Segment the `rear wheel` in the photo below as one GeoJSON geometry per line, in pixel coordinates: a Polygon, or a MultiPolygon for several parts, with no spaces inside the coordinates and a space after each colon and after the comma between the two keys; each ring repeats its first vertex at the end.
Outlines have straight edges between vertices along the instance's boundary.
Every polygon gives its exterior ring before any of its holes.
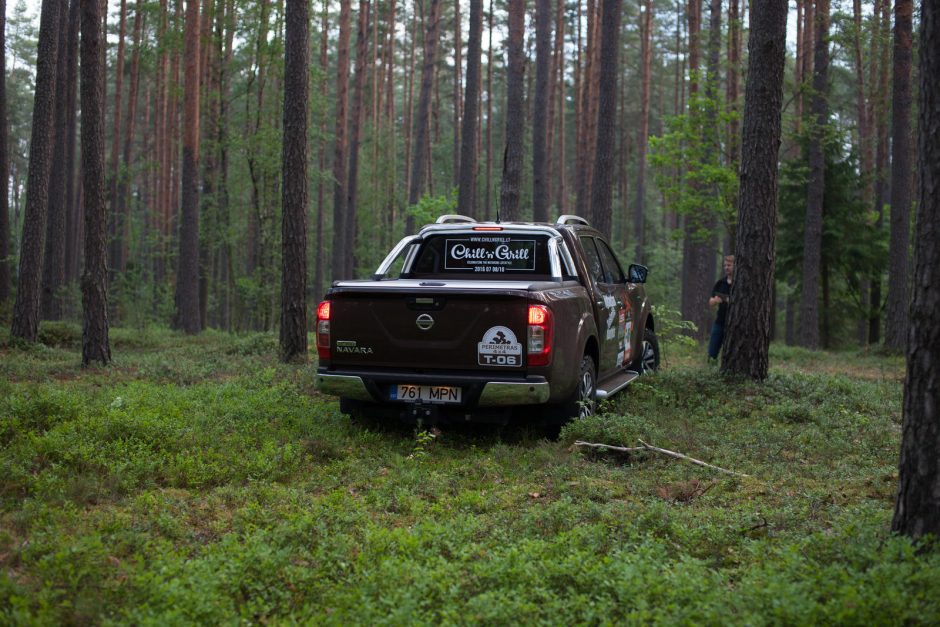
{"type": "Polygon", "coordinates": [[[649,328],[645,328],[638,358],[630,368],[641,374],[645,374],[653,372],[659,369],[660,363],[660,350],[658,340],[654,331],[649,328]]]}
{"type": "Polygon", "coordinates": [[[596,367],[593,359],[588,355],[583,355],[580,366],[577,384],[569,399],[559,404],[554,412],[555,422],[559,424],[565,423],[575,418],[583,419],[593,415],[596,409],[596,394],[597,390],[596,367]]]}

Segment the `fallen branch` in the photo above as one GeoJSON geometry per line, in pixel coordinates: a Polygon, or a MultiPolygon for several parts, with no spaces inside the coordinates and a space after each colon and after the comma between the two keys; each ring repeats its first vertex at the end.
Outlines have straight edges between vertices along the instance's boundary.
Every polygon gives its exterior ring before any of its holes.
{"type": "Polygon", "coordinates": [[[629,453],[636,452],[640,452],[647,449],[644,447],[622,447],[597,443],[590,443],[582,441],[575,441],[573,446],[579,446],[605,450],[610,450],[629,453]]]}
{"type": "Polygon", "coordinates": [[[661,453],[668,456],[678,459],[683,459],[689,461],[694,464],[713,469],[731,475],[743,477],[750,477],[750,475],[729,470],[716,466],[680,453],[653,446],[639,439],[639,442],[645,449],[661,453]]]}

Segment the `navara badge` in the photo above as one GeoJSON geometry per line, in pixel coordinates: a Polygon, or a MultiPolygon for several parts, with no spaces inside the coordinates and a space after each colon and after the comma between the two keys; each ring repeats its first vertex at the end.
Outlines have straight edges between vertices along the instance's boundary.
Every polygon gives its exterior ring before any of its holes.
{"type": "Polygon", "coordinates": [[[421,314],[416,320],[416,324],[419,329],[423,331],[430,330],[434,324],[434,319],[428,314],[421,314]]]}

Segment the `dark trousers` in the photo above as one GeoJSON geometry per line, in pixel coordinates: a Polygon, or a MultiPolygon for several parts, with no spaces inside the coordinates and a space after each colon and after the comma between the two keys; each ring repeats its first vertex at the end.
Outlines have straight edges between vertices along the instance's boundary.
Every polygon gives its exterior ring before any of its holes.
{"type": "Polygon", "coordinates": [[[708,350],[708,356],[712,359],[717,359],[720,353],[724,337],[725,329],[724,324],[719,323],[716,321],[712,326],[708,350]]]}

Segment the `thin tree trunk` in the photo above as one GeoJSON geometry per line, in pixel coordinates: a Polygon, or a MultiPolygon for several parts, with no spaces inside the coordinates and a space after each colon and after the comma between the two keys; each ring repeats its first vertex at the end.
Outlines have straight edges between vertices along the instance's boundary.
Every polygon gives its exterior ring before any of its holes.
{"type": "Polygon", "coordinates": [[[115,71],[114,101],[112,129],[112,138],[110,150],[110,173],[108,179],[109,190],[110,224],[110,270],[112,278],[119,273],[123,273],[125,269],[125,260],[122,253],[125,245],[123,236],[125,216],[117,210],[120,171],[119,154],[122,111],[122,99],[125,58],[126,11],[126,0],[120,0],[118,36],[118,44],[115,71]]]}
{"type": "MultiPolygon", "coordinates": [[[[324,251],[324,218],[326,210],[325,203],[325,189],[326,185],[324,173],[326,172],[326,141],[319,141],[318,165],[319,173],[317,186],[317,196],[315,254],[314,294],[318,297],[323,293],[325,256],[324,251]]],[[[328,57],[329,8],[329,0],[323,0],[321,12],[320,67],[323,77],[328,75],[329,64],[328,57]]],[[[326,137],[328,116],[321,112],[320,121],[320,138],[326,137]]]]}
{"type": "MultiPolygon", "coordinates": [[[[141,7],[137,6],[135,10],[133,33],[133,43],[134,49],[131,60],[130,79],[128,94],[127,114],[123,134],[124,143],[122,160],[125,171],[118,176],[117,202],[115,211],[120,217],[120,222],[123,227],[119,238],[123,244],[120,257],[126,265],[128,259],[130,215],[128,201],[130,183],[132,179],[134,138],[136,126],[140,70],[141,40],[144,19],[141,7]]],[[[122,267],[121,272],[126,268],[122,267]]]]}
{"type": "Polygon", "coordinates": [[[520,219],[519,206],[520,187],[523,161],[524,105],[524,73],[525,69],[524,40],[525,0],[509,0],[509,35],[507,43],[508,66],[507,73],[506,142],[500,197],[500,212],[502,220],[511,221],[520,219]]]}
{"type": "Polygon", "coordinates": [[[466,83],[462,130],[458,200],[457,213],[474,217],[481,217],[476,201],[477,159],[477,133],[479,94],[482,46],[482,26],[483,0],[470,0],[470,18],[468,38],[466,83]]]}
{"type": "Polygon", "coordinates": [[[6,42],[5,38],[6,22],[6,0],[0,0],[0,305],[6,302],[11,292],[11,275],[9,262],[11,233],[9,219],[9,200],[8,129],[6,95],[6,42]]]}
{"type": "Polygon", "coordinates": [[[492,134],[493,122],[493,68],[494,64],[493,27],[494,16],[493,9],[493,0],[490,1],[488,16],[487,93],[486,151],[485,219],[490,221],[492,214],[492,200],[493,192],[492,188],[493,178],[492,174],[493,166],[493,138],[492,134]]]}
{"type": "Polygon", "coordinates": [[[282,191],[282,277],[280,342],[281,356],[284,361],[306,360],[307,344],[306,311],[307,237],[307,199],[308,194],[307,171],[308,143],[307,139],[309,72],[309,6],[307,0],[286,0],[285,72],[282,161],[283,174],[282,191]]]}
{"type": "Polygon", "coordinates": [[[350,278],[345,272],[346,266],[346,230],[348,226],[346,200],[347,170],[347,138],[346,134],[347,118],[349,67],[349,52],[351,0],[340,0],[339,35],[337,54],[337,79],[333,168],[334,188],[332,270],[334,280],[350,278]]]}
{"type": "Polygon", "coordinates": [[[533,155],[533,219],[537,222],[548,221],[549,183],[547,164],[547,144],[548,110],[551,97],[549,90],[549,77],[551,69],[551,43],[552,11],[551,0],[536,0],[536,37],[535,92],[532,105],[533,111],[532,137],[533,155]]]}
{"type": "Polygon", "coordinates": [[[68,54],[66,60],[68,74],[67,112],[66,192],[65,196],[66,218],[65,263],[67,284],[77,283],[80,278],[80,262],[83,234],[81,208],[78,199],[77,162],[76,149],[78,98],[78,49],[80,22],[79,0],[72,0],[69,9],[68,54]]]}
{"type": "Polygon", "coordinates": [[[653,10],[652,0],[645,0],[641,6],[641,102],[640,121],[637,132],[637,184],[634,217],[635,258],[637,263],[644,263],[645,255],[645,215],[647,150],[649,131],[651,68],[652,49],[651,42],[652,38],[653,10]]]}
{"type": "Polygon", "coordinates": [[[103,43],[101,33],[101,3],[93,0],[81,2],[81,106],[82,114],[81,135],[84,188],[85,250],[85,267],[82,279],[83,317],[82,363],[85,367],[95,360],[104,366],[111,361],[109,338],[106,251],[107,235],[104,160],[104,83],[103,43]]]}
{"type": "Polygon", "coordinates": [[[356,55],[356,67],[354,81],[349,143],[349,163],[346,204],[345,249],[346,250],[344,276],[349,277],[355,276],[356,266],[356,248],[358,204],[357,193],[359,153],[365,78],[367,73],[368,34],[370,5],[368,0],[359,0],[359,10],[356,55]]]}
{"type": "Polygon", "coordinates": [[[453,186],[459,188],[460,184],[461,142],[461,137],[458,130],[462,128],[461,121],[464,115],[461,104],[462,46],[463,48],[462,34],[461,0],[454,0],[454,63],[453,86],[453,186]]]}
{"type": "Polygon", "coordinates": [[[900,482],[891,530],[917,539],[929,534],[940,537],[940,403],[940,269],[940,129],[940,9],[935,2],[922,2],[919,40],[919,137],[918,190],[912,299],[910,314],[903,414],[902,441],[899,469],[900,482]]]}
{"type": "Polygon", "coordinates": [[[813,117],[809,154],[809,164],[810,172],[807,190],[806,218],[804,236],[803,283],[801,303],[801,330],[800,345],[817,350],[820,345],[819,286],[822,260],[821,253],[823,211],[823,200],[825,185],[825,161],[823,144],[828,115],[828,76],[829,54],[828,48],[829,28],[829,0],[819,0],[816,7],[816,38],[811,110],[813,117]]]}
{"type": "Polygon", "coordinates": [[[895,0],[895,17],[892,100],[891,208],[888,287],[885,344],[890,350],[901,351],[905,347],[908,333],[910,220],[912,176],[911,158],[912,49],[912,22],[913,0],[895,0]]]}
{"type": "Polygon", "coordinates": [[[33,342],[37,341],[40,311],[41,282],[43,270],[50,174],[53,144],[52,131],[55,111],[56,71],[58,60],[59,14],[62,4],[61,0],[43,0],[41,12],[30,147],[30,158],[27,176],[27,191],[20,250],[19,277],[11,327],[11,338],[33,342]]]}
{"type": "MultiPolygon", "coordinates": [[[[438,42],[440,14],[440,0],[431,0],[426,28],[423,65],[413,148],[412,174],[410,183],[408,203],[411,207],[417,203],[424,186],[428,165],[430,161],[428,152],[430,148],[429,133],[430,108],[438,42]]],[[[406,232],[411,233],[415,229],[414,216],[409,214],[406,223],[406,232]]]]}
{"type": "Polygon", "coordinates": [[[600,60],[598,71],[599,91],[597,114],[597,132],[595,165],[593,172],[591,203],[595,228],[610,239],[612,223],[612,188],[615,165],[614,152],[617,132],[616,125],[618,66],[620,53],[619,48],[619,37],[622,0],[603,0],[603,14],[605,18],[601,25],[600,60]]]}
{"type": "Polygon", "coordinates": [[[199,0],[187,0],[185,26],[185,54],[186,60],[184,94],[184,131],[183,146],[181,216],[179,231],[179,253],[176,292],[177,313],[175,323],[177,328],[189,334],[196,334],[202,330],[201,325],[199,289],[199,152],[200,48],[199,35],[200,31],[199,0]]]}
{"type": "MultiPolygon", "coordinates": [[[[44,262],[43,269],[43,283],[41,299],[42,317],[47,320],[59,320],[63,314],[63,307],[61,290],[65,282],[65,235],[66,221],[65,200],[67,108],[67,64],[58,62],[56,76],[55,120],[53,133],[54,143],[53,159],[50,175],[44,262]]],[[[59,13],[58,60],[65,59],[67,54],[69,12],[62,6],[59,13]]]]}
{"type": "MultiPolygon", "coordinates": [[[[889,192],[887,182],[889,134],[888,113],[889,61],[891,54],[890,34],[891,12],[891,1],[885,0],[881,5],[881,22],[879,35],[873,37],[872,50],[879,48],[878,86],[874,100],[875,104],[876,154],[875,159],[875,211],[876,217],[875,228],[877,232],[883,232],[885,207],[889,200],[889,192]]],[[[881,273],[877,273],[872,278],[871,290],[869,299],[871,310],[869,321],[869,344],[875,345],[881,342],[882,312],[882,294],[881,273]]]]}

